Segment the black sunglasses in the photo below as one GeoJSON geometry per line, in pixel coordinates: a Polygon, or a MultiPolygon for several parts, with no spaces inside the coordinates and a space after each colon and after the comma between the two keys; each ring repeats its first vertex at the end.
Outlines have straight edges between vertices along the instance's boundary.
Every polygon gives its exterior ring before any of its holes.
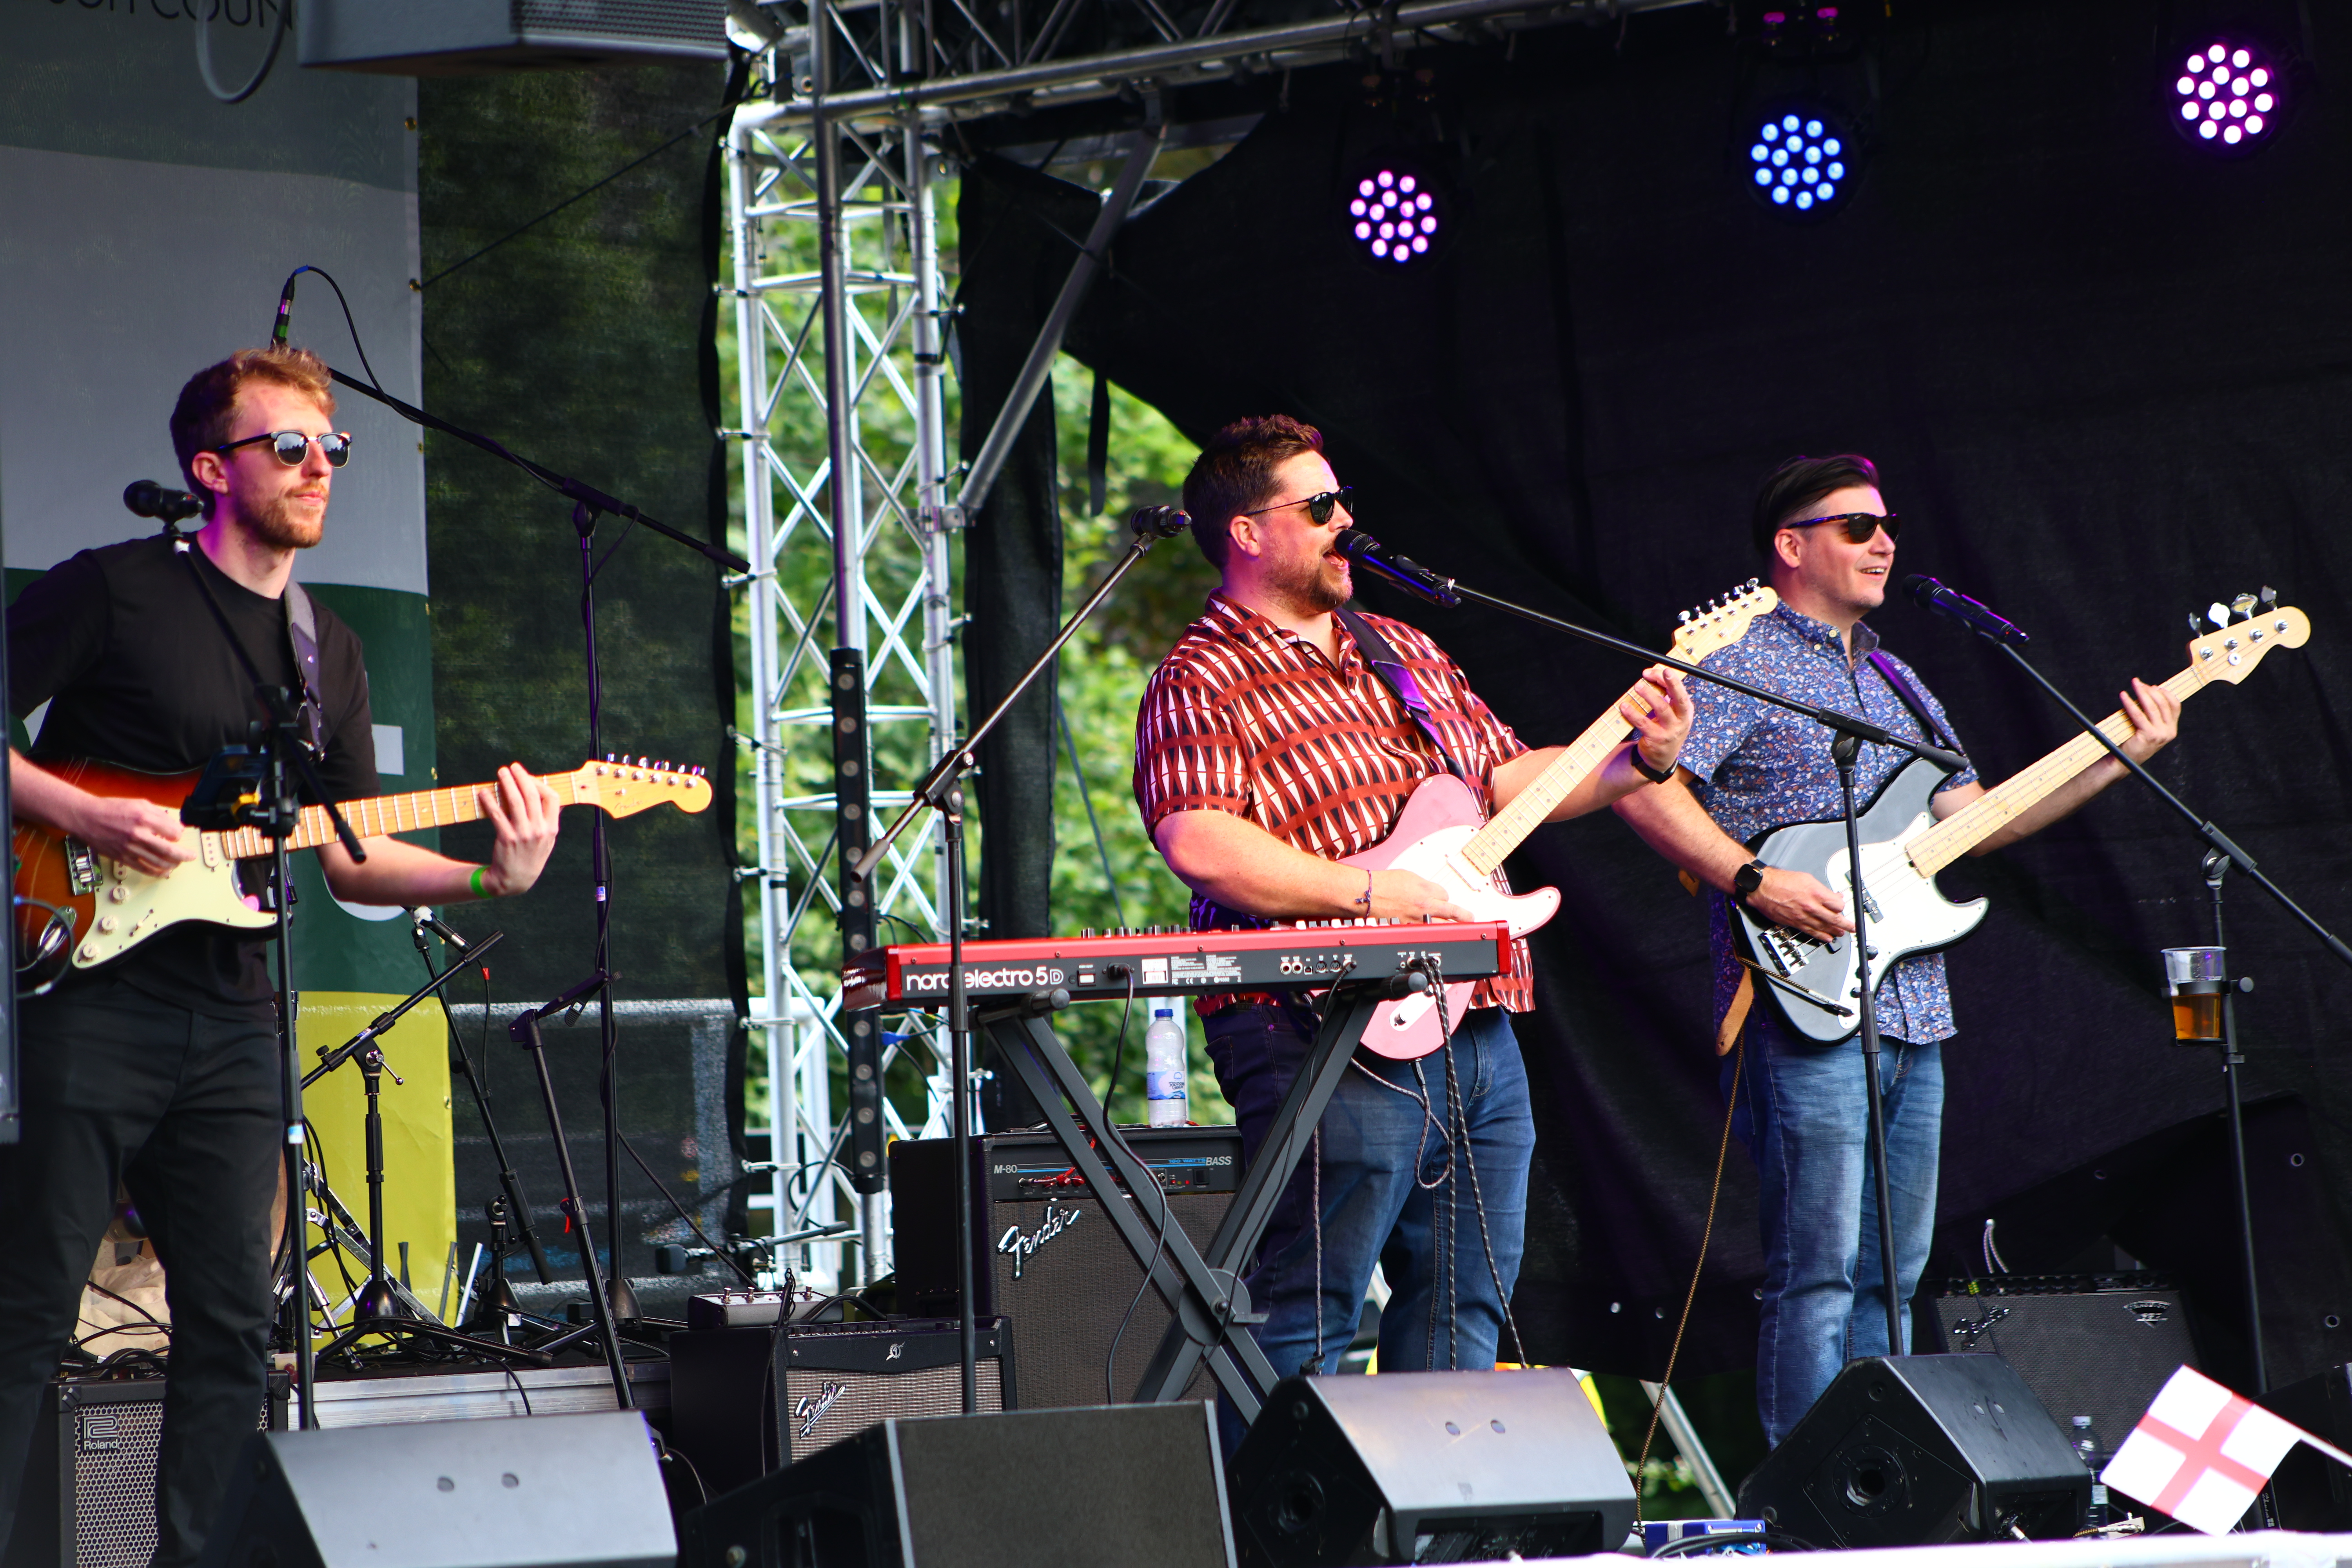
{"type": "Polygon", "coordinates": [[[344,466],[349,460],[352,438],[347,433],[329,433],[314,437],[293,429],[254,435],[216,447],[214,452],[225,455],[245,446],[268,442],[278,461],[287,467],[299,467],[304,462],[309,446],[314,441],[330,465],[338,468],[344,466]]]}
{"type": "Polygon", "coordinates": [[[1244,516],[1255,516],[1293,506],[1304,505],[1312,522],[1319,526],[1328,522],[1336,508],[1346,508],[1352,517],[1352,487],[1344,487],[1298,500],[1241,513],[1244,516]]]}
{"type": "Polygon", "coordinates": [[[1827,524],[1843,524],[1847,539],[1853,543],[1862,544],[1872,539],[1880,527],[1884,527],[1890,540],[1899,539],[1900,521],[1896,514],[1874,514],[1864,512],[1848,512],[1782,524],[1785,528],[1801,529],[1827,524]]]}

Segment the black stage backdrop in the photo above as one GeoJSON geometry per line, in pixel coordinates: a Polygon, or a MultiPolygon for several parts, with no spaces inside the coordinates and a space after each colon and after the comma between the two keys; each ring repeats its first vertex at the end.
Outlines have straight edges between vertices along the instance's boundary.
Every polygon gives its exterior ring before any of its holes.
{"type": "MultiPolygon", "coordinates": [[[[712,312],[722,216],[713,149],[727,73],[715,64],[420,82],[419,108],[425,406],[560,472],[573,475],[691,535],[724,540],[727,485],[712,312]]],[[[649,531],[604,519],[593,542],[612,563],[595,584],[604,750],[709,767],[715,804],[695,816],[663,808],[607,824],[614,865],[613,967],[624,999],[741,998],[740,906],[731,872],[733,660],[726,595],[709,560],[649,531]]],[[[589,759],[579,542],[569,502],[518,469],[446,435],[426,440],[438,765],[445,783],[481,781],[510,759],[552,773],[589,759]]],[[[497,1002],[542,1001],[589,976],[594,960],[590,812],[572,810],[541,884],[527,897],[446,913],[468,936],[503,928],[508,940],[490,958],[497,1002]]],[[[654,1026],[621,1033],[622,1131],[682,1200],[692,1202],[704,1174],[725,1180],[737,1150],[701,1148],[683,1032],[654,1026]]],[[[577,1106],[599,1071],[592,1034],[551,1034],[551,1063],[572,1109],[567,1127],[599,1237],[604,1218],[601,1112],[577,1106]]],[[[527,1057],[496,1039],[487,1059],[503,1133],[526,1143],[544,1133],[527,1057]]],[[[458,1090],[458,1204],[464,1241],[485,1240],[480,1207],[497,1181],[473,1107],[458,1090]]],[[[667,1206],[623,1154],[627,1271],[649,1272],[644,1231],[679,1240],[667,1206]]],[[[740,1139],[742,1034],[730,1031],[730,1132],[740,1139]]],[[[487,855],[487,824],[445,832],[450,854],[487,855]]],[[[547,1226],[559,1194],[542,1183],[530,1193],[547,1226]]],[[[451,1000],[478,1004],[478,986],[457,985],[451,1000]]]]}
{"type": "MultiPolygon", "coordinates": [[[[1438,266],[1383,274],[1348,254],[1338,183],[1399,126],[1363,103],[1362,67],[1297,76],[1251,138],[1126,228],[1069,348],[1199,437],[1236,415],[1286,409],[1321,426],[1369,531],[1465,581],[1662,646],[1675,613],[1755,574],[1745,515],[1760,472],[1790,452],[1867,451],[1908,523],[1899,566],[1954,582],[2032,629],[2042,668],[2098,715],[2129,675],[2162,679],[2182,667],[2189,609],[2268,584],[2314,616],[2313,641],[2196,699],[2157,770],[2339,930],[2352,927],[2344,515],[2352,505],[2352,240],[2341,195],[2352,161],[2345,118],[2308,73],[2285,136],[2255,159],[2223,163],[2180,145],[2162,118],[2189,15],[2112,3],[1900,7],[1868,64],[1825,70],[1822,84],[1878,109],[1883,136],[1852,209],[1816,227],[1774,222],[1744,195],[1735,101],[1794,85],[1739,63],[1714,6],[1424,56],[1456,176],[1474,208],[1438,266]]],[[[2168,812],[2128,785],[2029,844],[1946,874],[1948,892],[1992,898],[1991,917],[1950,959],[1961,1032],[1951,1047],[1937,1274],[1971,1269],[1982,1220],[2000,1216],[2012,1268],[2113,1262],[2106,1238],[2190,1280],[2222,1375],[2243,1375],[2213,1053],[2171,1046],[2155,950],[2210,938],[2198,845],[2168,812]]],[[[1518,1315],[1536,1359],[1657,1376],[1699,1244],[1722,1124],[1702,910],[1622,825],[1607,818],[1543,828],[1516,858],[1515,880],[1562,888],[1565,910],[1535,942],[1542,1010],[1521,1029],[1537,1082],[1540,1149],[1518,1315]]],[[[2352,1185],[2352,1098],[2345,1030],[2352,978],[2239,876],[2229,889],[2232,958],[2262,985],[2240,1010],[2261,1107],[2252,1141],[2273,1381],[2352,1358],[2344,1246],[2352,1185]]],[[[1369,602],[1433,630],[1531,743],[1566,740],[1623,689],[1631,666],[1497,614],[1435,611],[1373,590],[1369,602]]],[[[1945,700],[1982,769],[1996,781],[2068,738],[2069,722],[1989,647],[1898,604],[1874,621],[1945,700]]],[[[1758,1261],[1753,1169],[1733,1150],[1684,1371],[1750,1365],[1758,1261]]],[[[2317,5],[2320,52],[2352,46],[2341,5],[2317,5]]],[[[2264,14],[2281,41],[2299,41],[2293,5],[2264,14]]]]}

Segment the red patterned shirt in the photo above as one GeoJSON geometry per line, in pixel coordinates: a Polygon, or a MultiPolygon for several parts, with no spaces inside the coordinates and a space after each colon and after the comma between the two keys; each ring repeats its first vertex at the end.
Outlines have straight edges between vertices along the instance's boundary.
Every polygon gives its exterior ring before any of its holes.
{"type": "MultiPolygon", "coordinates": [[[[1344,625],[1337,626],[1341,661],[1336,669],[1320,648],[1218,592],[1151,677],[1139,714],[1133,788],[1148,832],[1181,810],[1221,810],[1243,817],[1297,848],[1335,860],[1373,847],[1387,837],[1417,784],[1445,770],[1445,763],[1387,683],[1365,660],[1344,625]]],[[[1369,616],[1415,679],[1444,740],[1491,811],[1493,769],[1528,750],[1471,690],[1460,668],[1424,635],[1400,621],[1369,616]]],[[[1524,942],[1516,944],[1513,973],[1478,984],[1472,1005],[1530,1011],[1532,992],[1524,942]]],[[[1194,895],[1192,928],[1263,927],[1270,923],[1194,895]]],[[[1202,997],[1203,1013],[1241,997],[1202,997]]]]}

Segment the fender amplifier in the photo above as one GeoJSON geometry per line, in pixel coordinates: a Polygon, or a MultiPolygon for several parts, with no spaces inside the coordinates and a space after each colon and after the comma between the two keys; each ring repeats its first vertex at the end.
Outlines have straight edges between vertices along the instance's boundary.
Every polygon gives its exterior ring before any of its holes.
{"type": "MultiPolygon", "coordinates": [[[[1143,1271],[1052,1135],[1043,1131],[986,1134],[971,1141],[982,1171],[974,1178],[977,1311],[1006,1318],[1020,1374],[1019,1408],[1057,1408],[1129,1401],[1159,1344],[1171,1314],[1157,1290],[1142,1289],[1143,1271]],[[1117,1360],[1107,1381],[1105,1364],[1116,1343],[1117,1360]]],[[[890,1146],[894,1255],[900,1310],[933,1315],[958,1312],[952,1142],[903,1140],[890,1146]]],[[[1158,1178],[1175,1222],[1204,1251],[1229,1207],[1243,1173],[1242,1138],[1234,1127],[1122,1128],[1132,1152],[1158,1178]]],[[[1187,1398],[1211,1398],[1214,1378],[1203,1368],[1186,1389],[1187,1398]]]]}
{"type": "MultiPolygon", "coordinates": [[[[718,1497],[893,1417],[961,1414],[961,1325],[956,1320],[887,1321],[687,1331],[670,1335],[671,1444],[692,1463],[709,1496],[718,1497]]],[[[978,1325],[978,1404],[982,1413],[1011,1407],[1013,1382],[1003,1322],[984,1318],[978,1325]]]]}

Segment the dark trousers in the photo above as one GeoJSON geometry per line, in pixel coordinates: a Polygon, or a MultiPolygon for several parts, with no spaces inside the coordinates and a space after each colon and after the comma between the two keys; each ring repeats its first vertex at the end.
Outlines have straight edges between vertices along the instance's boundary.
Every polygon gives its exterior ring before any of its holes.
{"type": "Polygon", "coordinates": [[[226,1021],[173,1006],[115,983],[26,1002],[20,1021],[23,1141],[0,1150],[0,1541],[14,1528],[27,1449],[44,1384],[55,1373],[76,1324],[79,1295],[110,1217],[118,1182],[125,1184],[165,1269],[173,1328],[157,1479],[159,1566],[194,1563],[245,1438],[254,1431],[263,1398],[272,1303],[270,1211],[281,1157],[279,1072],[274,1027],[268,1015],[226,1021]]]}

